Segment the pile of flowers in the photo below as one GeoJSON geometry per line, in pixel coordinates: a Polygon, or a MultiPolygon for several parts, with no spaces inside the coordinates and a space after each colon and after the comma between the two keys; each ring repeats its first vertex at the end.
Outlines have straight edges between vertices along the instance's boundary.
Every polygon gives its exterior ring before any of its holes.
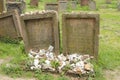
{"type": "Polygon", "coordinates": [[[47,70],[47,71],[51,71],[56,72],[56,71],[60,73],[63,72],[78,74],[85,74],[94,73],[93,66],[90,62],[91,58],[93,58],[92,56],[86,55],[81,55],[78,53],[76,53],[64,56],[63,54],[58,55],[56,56],[53,52],[54,47],[53,46],[49,46],[49,47],[46,51],[45,49],[41,49],[37,52],[36,52],[32,50],[30,50],[28,56],[29,54],[29,57],[32,61],[31,65],[29,66],[31,70],[40,69],[44,71],[47,70]]]}

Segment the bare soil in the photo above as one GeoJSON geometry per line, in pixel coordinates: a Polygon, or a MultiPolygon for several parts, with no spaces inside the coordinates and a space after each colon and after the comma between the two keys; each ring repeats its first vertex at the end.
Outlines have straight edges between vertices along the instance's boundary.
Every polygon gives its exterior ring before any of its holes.
{"type": "Polygon", "coordinates": [[[23,78],[12,78],[5,75],[1,75],[0,73],[0,80],[35,80],[35,79],[23,78]]]}
{"type": "Polygon", "coordinates": [[[106,80],[120,80],[120,67],[117,68],[113,70],[105,70],[104,72],[106,80]]]}

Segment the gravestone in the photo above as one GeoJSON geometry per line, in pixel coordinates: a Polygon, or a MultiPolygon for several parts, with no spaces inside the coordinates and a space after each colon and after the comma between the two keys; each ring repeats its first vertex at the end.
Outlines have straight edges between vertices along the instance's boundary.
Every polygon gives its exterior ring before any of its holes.
{"type": "Polygon", "coordinates": [[[93,0],[91,0],[89,3],[89,9],[92,10],[96,10],[96,2],[93,0]]]}
{"type": "Polygon", "coordinates": [[[13,11],[9,12],[0,14],[0,37],[8,37],[12,39],[15,39],[21,37],[20,32],[20,28],[21,26],[19,16],[17,11],[13,11]]]}
{"type": "Polygon", "coordinates": [[[69,3],[71,8],[74,9],[76,8],[77,4],[77,2],[75,1],[68,1],[68,3],[69,3]]]}
{"type": "Polygon", "coordinates": [[[22,9],[22,3],[20,2],[8,2],[6,3],[7,9],[7,11],[12,11],[16,9],[20,15],[21,13],[22,15],[23,10],[22,9]]]}
{"type": "Polygon", "coordinates": [[[22,12],[24,12],[26,8],[26,1],[24,0],[19,0],[20,3],[21,1],[21,6],[22,12]]]}
{"type": "Polygon", "coordinates": [[[59,11],[63,12],[61,11],[66,11],[68,6],[68,2],[66,1],[59,1],[58,3],[59,9],[59,11]]]}
{"type": "Polygon", "coordinates": [[[67,54],[74,53],[87,54],[97,57],[98,53],[98,43],[99,27],[99,15],[97,14],[77,13],[65,13],[67,14],[63,14],[62,17],[62,36],[63,42],[62,40],[63,49],[63,53],[67,54]]]}
{"type": "Polygon", "coordinates": [[[54,10],[58,12],[58,3],[46,3],[45,8],[45,10],[54,10]]]}
{"type": "Polygon", "coordinates": [[[38,7],[39,3],[39,0],[31,0],[30,3],[31,6],[34,7],[38,7]]]}
{"type": "Polygon", "coordinates": [[[81,0],[80,3],[81,1],[81,6],[88,6],[88,4],[90,0],[81,0]]]}
{"type": "Polygon", "coordinates": [[[1,14],[4,10],[5,12],[5,0],[0,0],[0,12],[1,14]]]}
{"type": "Polygon", "coordinates": [[[106,0],[106,4],[111,4],[111,0],[106,0]]]}
{"type": "Polygon", "coordinates": [[[120,10],[120,1],[119,1],[117,6],[118,10],[119,12],[120,10]]]}
{"type": "Polygon", "coordinates": [[[22,25],[22,30],[21,30],[22,32],[23,40],[25,44],[26,51],[27,53],[30,49],[37,50],[42,49],[46,49],[50,46],[48,45],[52,45],[54,47],[54,51],[56,54],[59,53],[59,39],[58,24],[58,18],[57,18],[58,16],[56,12],[57,11],[48,11],[44,12],[39,12],[35,14],[37,15],[32,14],[34,15],[26,15],[21,17],[22,25]]]}

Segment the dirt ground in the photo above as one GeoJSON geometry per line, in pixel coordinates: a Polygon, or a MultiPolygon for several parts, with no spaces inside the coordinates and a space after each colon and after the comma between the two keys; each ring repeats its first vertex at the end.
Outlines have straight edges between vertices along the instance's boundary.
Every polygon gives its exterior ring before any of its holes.
{"type": "Polygon", "coordinates": [[[1,75],[0,73],[0,80],[36,80],[34,79],[22,78],[15,78],[15,79],[7,76],[5,75],[1,75]]]}
{"type": "Polygon", "coordinates": [[[120,80],[120,67],[119,67],[114,70],[105,70],[105,72],[104,72],[106,80],[120,80]]]}

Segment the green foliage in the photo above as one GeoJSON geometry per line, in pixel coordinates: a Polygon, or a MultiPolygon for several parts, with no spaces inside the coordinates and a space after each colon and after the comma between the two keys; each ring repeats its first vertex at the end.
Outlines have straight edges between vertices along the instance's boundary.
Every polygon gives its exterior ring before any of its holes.
{"type": "Polygon", "coordinates": [[[60,65],[58,61],[51,61],[51,66],[57,70],[58,66],[60,65]]]}
{"type": "Polygon", "coordinates": [[[10,76],[13,77],[20,77],[23,72],[22,71],[22,70],[19,65],[7,64],[6,65],[2,65],[1,70],[2,68],[2,70],[5,74],[10,76]]]}
{"type": "Polygon", "coordinates": [[[71,70],[71,67],[68,63],[66,66],[64,66],[63,70],[65,74],[70,68],[71,70]]]}
{"type": "Polygon", "coordinates": [[[38,70],[35,72],[35,78],[37,78],[39,80],[54,80],[54,78],[51,74],[45,73],[47,74],[40,72],[42,71],[38,70]]]}
{"type": "Polygon", "coordinates": [[[20,39],[12,39],[9,37],[0,37],[0,41],[5,43],[18,44],[20,41],[20,39]]]}
{"type": "MultiPolygon", "coordinates": [[[[117,10],[117,0],[112,0],[112,2],[111,4],[107,4],[106,5],[105,0],[95,0],[98,10],[93,12],[94,13],[99,13],[100,15],[100,37],[99,54],[98,61],[96,62],[92,62],[94,63],[95,75],[95,80],[105,80],[104,76],[103,75],[103,71],[106,69],[113,69],[120,65],[120,50],[119,52],[120,46],[120,31],[119,33],[120,27],[120,14],[117,10]]],[[[24,73],[28,73],[29,77],[30,76],[33,74],[35,78],[36,78],[39,80],[69,80],[69,79],[63,76],[58,76],[57,78],[52,75],[40,72],[42,71],[40,70],[35,71],[35,73],[31,72],[24,72],[23,70],[25,69],[24,66],[26,67],[30,65],[31,63],[31,62],[28,58],[26,54],[24,54],[25,52],[24,44],[18,40],[12,40],[8,37],[4,37],[6,38],[0,38],[0,58],[6,58],[4,59],[11,58],[10,62],[9,63],[14,65],[10,65],[9,67],[4,64],[5,65],[0,66],[1,68],[1,72],[0,70],[1,74],[2,72],[13,77],[18,77],[22,76],[22,73],[24,76],[24,73]],[[14,66],[15,65],[17,66],[14,66]]],[[[30,8],[29,2],[30,4],[30,0],[26,0],[27,5],[27,9],[26,11],[44,10],[44,7],[45,3],[50,2],[55,2],[58,0],[39,0],[39,5],[37,8],[31,7],[30,8]]],[[[89,11],[87,6],[83,7],[80,6],[80,4],[77,4],[77,8],[73,11],[79,12],[81,11],[88,12],[86,11],[92,12],[90,11],[89,11]]],[[[55,68],[56,68],[59,66],[59,62],[54,61],[50,64],[55,68]]],[[[72,12],[73,10],[73,8],[72,10],[69,4],[68,12],[72,12]]],[[[69,67],[70,66],[68,66],[67,66],[64,68],[66,72],[69,67]]],[[[61,27],[61,22],[60,25],[60,35],[62,34],[61,27]]],[[[60,13],[59,17],[61,21],[61,14],[63,13],[60,13]]],[[[92,80],[92,77],[89,77],[89,80],[92,80]]],[[[61,41],[62,43],[62,36],[60,36],[61,41]]],[[[41,60],[41,62],[44,62],[44,60],[41,60]]],[[[62,51],[62,46],[61,49],[62,51]]]]}
{"type": "Polygon", "coordinates": [[[63,76],[59,76],[57,80],[70,80],[68,78],[63,76]]]}

